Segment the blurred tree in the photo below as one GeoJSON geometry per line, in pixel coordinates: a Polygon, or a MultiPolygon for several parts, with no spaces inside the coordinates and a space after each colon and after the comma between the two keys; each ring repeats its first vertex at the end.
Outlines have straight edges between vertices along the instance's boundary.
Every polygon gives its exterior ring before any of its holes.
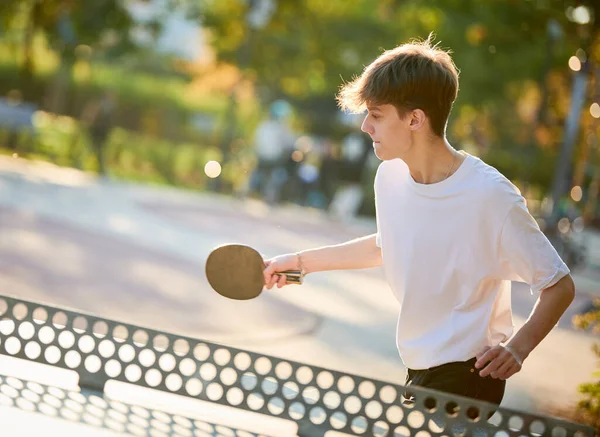
{"type": "MultiPolygon", "coordinates": [[[[501,0],[493,2],[474,0],[417,0],[409,2],[394,0],[359,0],[352,2],[341,0],[274,0],[275,7],[268,25],[254,33],[244,20],[251,2],[247,0],[207,0],[200,4],[191,0],[178,0],[189,8],[189,14],[198,18],[211,35],[211,43],[220,62],[238,65],[255,84],[264,103],[281,97],[293,102],[300,111],[307,131],[319,134],[336,134],[335,94],[340,84],[356,75],[382,51],[414,37],[425,37],[433,30],[444,47],[450,47],[461,74],[461,90],[450,124],[449,135],[457,142],[476,147],[475,151],[487,157],[511,178],[528,179],[546,188],[551,184],[553,163],[559,149],[564,121],[568,111],[569,87],[567,61],[581,44],[580,27],[568,17],[577,6],[587,3],[593,16],[599,16],[593,1],[541,1],[501,0]],[[551,158],[547,168],[537,171],[540,156],[551,158]],[[500,150],[509,150],[511,159],[503,160],[500,150]],[[519,153],[523,158],[516,161],[514,153],[519,153]]],[[[598,48],[598,37],[591,39],[598,48]]]]}

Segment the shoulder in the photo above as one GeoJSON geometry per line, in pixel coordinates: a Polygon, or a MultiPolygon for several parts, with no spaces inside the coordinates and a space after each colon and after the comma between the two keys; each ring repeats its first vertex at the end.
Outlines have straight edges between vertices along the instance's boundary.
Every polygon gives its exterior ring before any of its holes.
{"type": "Polygon", "coordinates": [[[473,180],[471,182],[481,201],[485,202],[486,204],[495,206],[495,209],[501,209],[506,211],[516,204],[524,203],[524,200],[518,187],[514,185],[511,181],[495,168],[477,157],[471,157],[474,161],[473,166],[473,180]]]}
{"type": "Polygon", "coordinates": [[[394,159],[392,160],[382,161],[379,165],[375,177],[375,185],[395,180],[398,180],[405,176],[408,171],[407,165],[400,159],[394,159]]]}

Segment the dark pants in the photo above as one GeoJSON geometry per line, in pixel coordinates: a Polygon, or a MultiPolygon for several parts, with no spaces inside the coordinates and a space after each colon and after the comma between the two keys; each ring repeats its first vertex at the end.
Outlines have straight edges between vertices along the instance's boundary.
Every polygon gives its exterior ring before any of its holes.
{"type": "MultiPolygon", "coordinates": [[[[480,369],[475,368],[476,357],[467,361],[449,363],[422,370],[416,370],[408,369],[406,381],[406,387],[418,386],[441,391],[488,402],[499,405],[503,397],[505,389],[506,381],[493,378],[491,376],[483,377],[479,376],[480,369]]],[[[410,403],[414,402],[414,393],[407,392],[405,395],[406,403],[410,403]]]]}

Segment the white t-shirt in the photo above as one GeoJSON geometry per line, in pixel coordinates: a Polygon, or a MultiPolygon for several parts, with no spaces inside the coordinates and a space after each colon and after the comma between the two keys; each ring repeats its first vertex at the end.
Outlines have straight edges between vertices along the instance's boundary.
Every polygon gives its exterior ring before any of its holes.
{"type": "Polygon", "coordinates": [[[433,184],[419,184],[414,181],[406,164],[400,158],[380,163],[375,180],[375,190],[378,232],[377,243],[382,251],[383,267],[387,281],[400,304],[400,311],[397,328],[397,346],[404,364],[411,369],[424,369],[449,362],[469,360],[486,346],[495,346],[509,339],[513,332],[511,304],[511,281],[521,281],[530,285],[533,292],[538,292],[553,285],[570,272],[528,211],[523,198],[516,187],[495,169],[474,156],[461,152],[466,157],[455,173],[443,181],[433,184]]]}

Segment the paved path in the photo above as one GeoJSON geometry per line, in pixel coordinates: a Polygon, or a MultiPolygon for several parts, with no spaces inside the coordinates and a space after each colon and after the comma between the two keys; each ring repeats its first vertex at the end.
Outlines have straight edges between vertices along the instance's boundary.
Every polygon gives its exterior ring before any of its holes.
{"type": "MultiPolygon", "coordinates": [[[[343,241],[375,231],[372,220],[342,224],[328,219],[318,212],[297,208],[269,209],[257,202],[242,203],[231,199],[170,189],[101,181],[76,171],[18,159],[0,158],[0,289],[9,294],[71,307],[111,318],[206,339],[316,365],[402,383],[405,371],[397,354],[394,341],[397,304],[384,281],[380,269],[312,274],[304,286],[269,292],[250,302],[231,302],[213,293],[205,281],[203,264],[212,247],[228,242],[241,242],[261,248],[265,256],[343,241]]],[[[511,379],[503,406],[539,413],[571,408],[578,398],[577,384],[590,380],[597,363],[591,349],[596,337],[573,329],[570,316],[588,307],[597,285],[593,270],[576,279],[579,293],[567,316],[528,360],[522,372],[511,379]]],[[[524,285],[516,283],[513,299],[516,326],[521,326],[535,302],[524,285]]]]}

